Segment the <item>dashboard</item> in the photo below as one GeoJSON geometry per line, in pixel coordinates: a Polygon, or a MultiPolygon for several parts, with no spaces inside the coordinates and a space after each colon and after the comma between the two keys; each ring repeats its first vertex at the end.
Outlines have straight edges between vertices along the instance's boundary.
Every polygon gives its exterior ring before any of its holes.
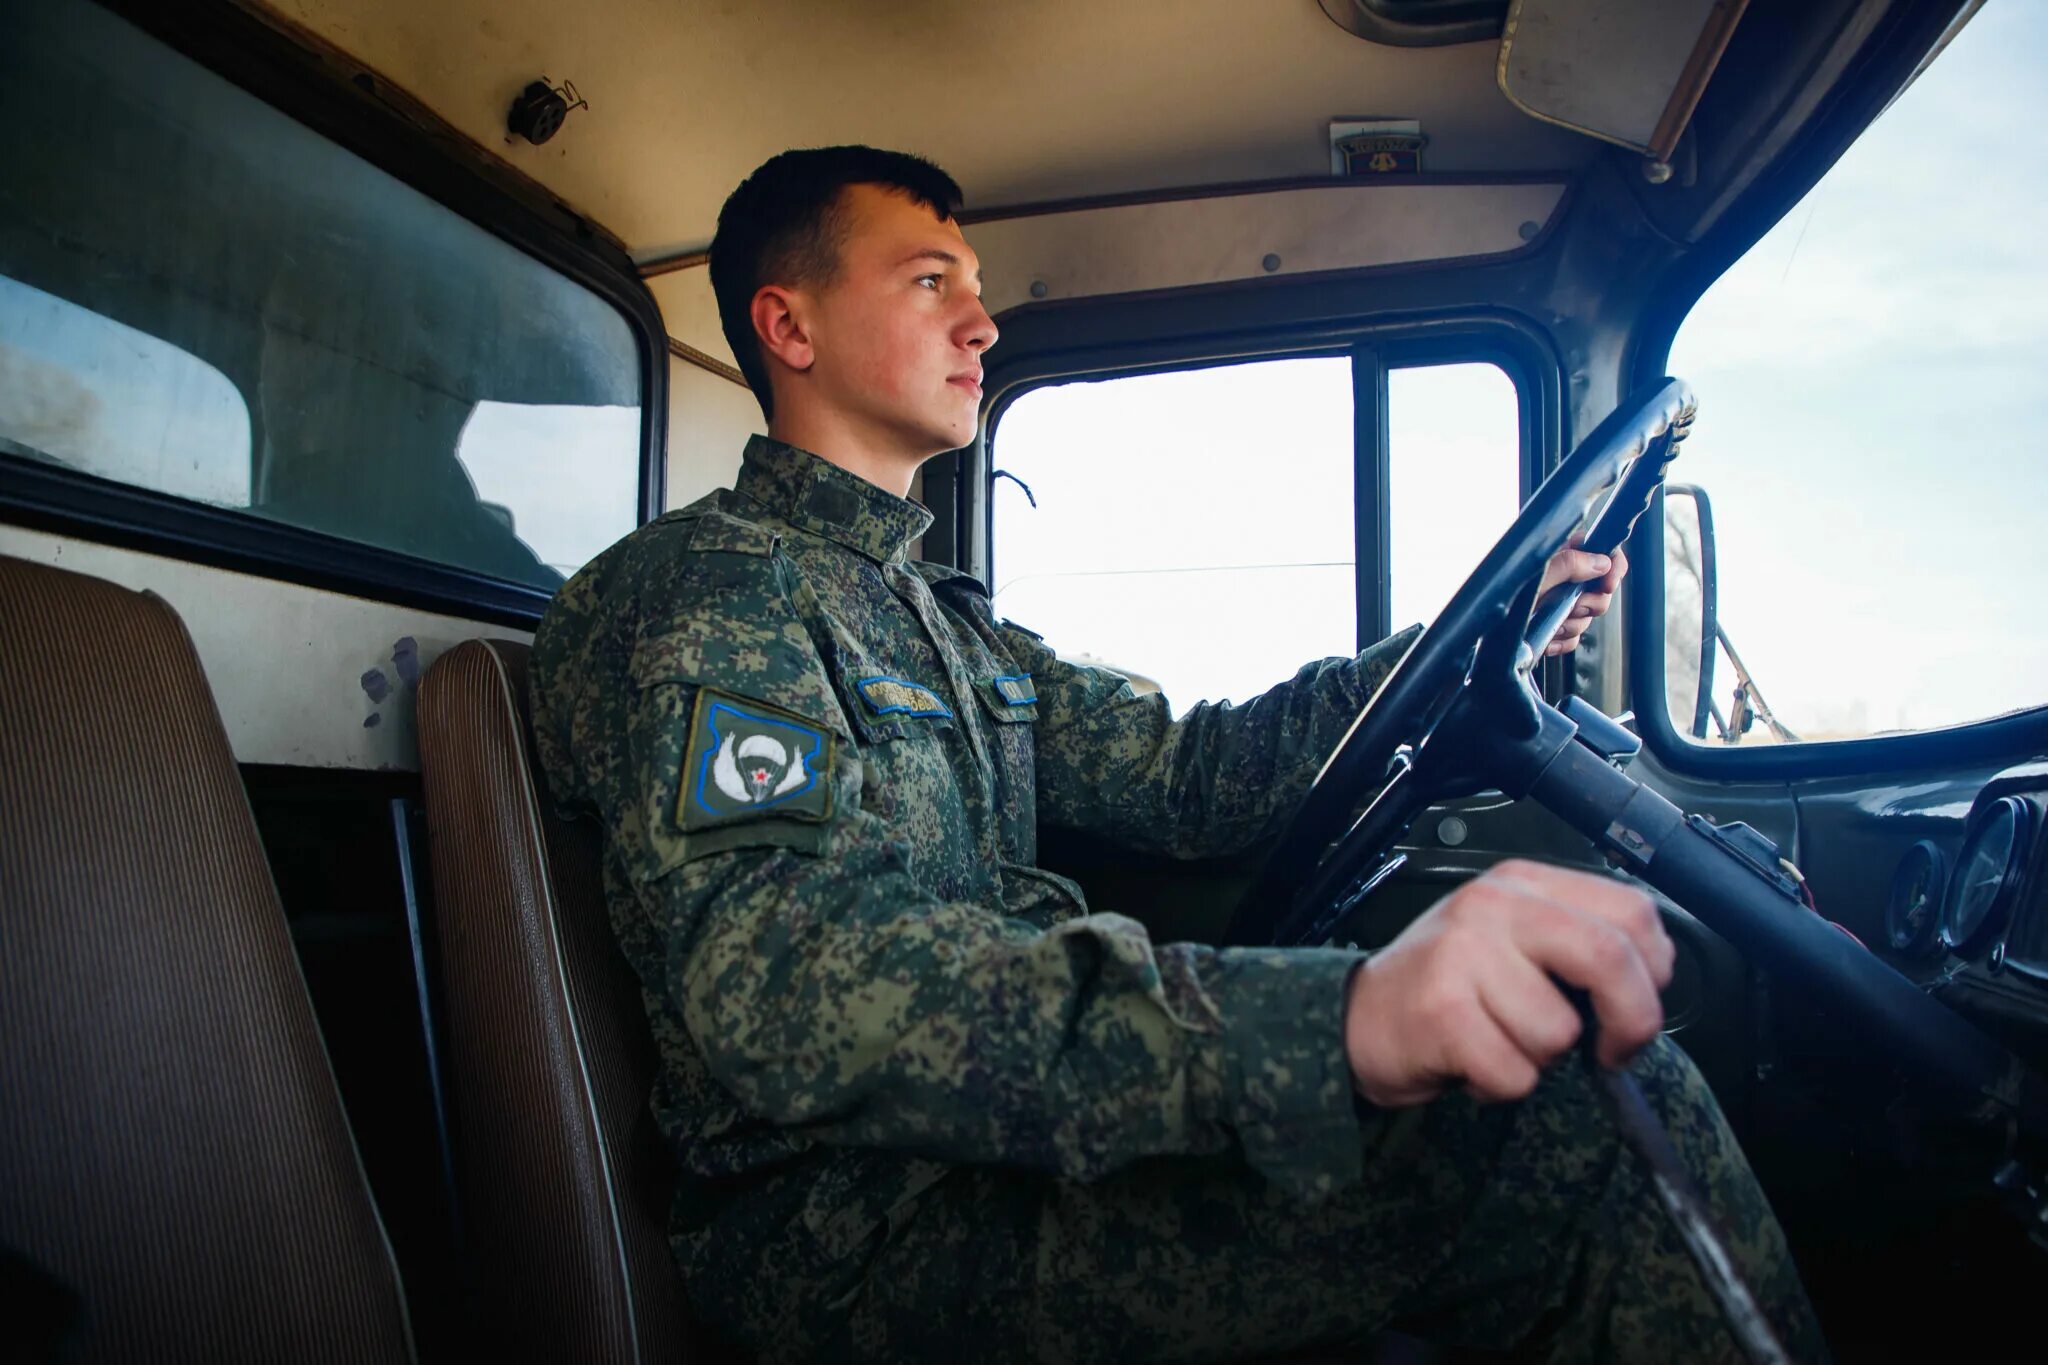
{"type": "Polygon", "coordinates": [[[1973,801],[1959,842],[1923,840],[1909,848],[1893,875],[1884,926],[1893,952],[1927,974],[1931,990],[1965,1012],[2040,1020],[2048,1006],[2048,762],[2032,762],[2003,770],[1987,783],[1973,801]]]}

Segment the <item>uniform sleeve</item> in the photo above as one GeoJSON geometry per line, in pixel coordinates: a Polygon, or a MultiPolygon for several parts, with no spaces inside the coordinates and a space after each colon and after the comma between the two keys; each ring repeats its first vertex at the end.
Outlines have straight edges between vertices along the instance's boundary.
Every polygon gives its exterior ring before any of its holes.
{"type": "Polygon", "coordinates": [[[667,983],[713,1075],[756,1117],[825,1143],[899,1149],[952,1162],[1021,1165],[1089,1181],[1146,1156],[1240,1151],[1251,1166],[1298,1196],[1319,1197],[1358,1177],[1362,1150],[1343,1043],[1344,986],[1360,955],[1336,950],[1227,950],[1151,943],[1141,925],[1117,915],[1089,915],[1043,930],[981,906],[933,900],[906,875],[907,848],[878,838],[859,818],[843,822],[821,854],[754,848],[688,861],[650,889],[671,925],[667,983]]]}
{"type": "Polygon", "coordinates": [[[863,805],[864,764],[842,735],[819,753],[826,785],[817,798],[695,827],[682,813],[702,795],[707,700],[731,694],[733,711],[816,719],[829,691],[821,671],[801,676],[794,635],[753,609],[724,624],[699,617],[674,638],[643,642],[620,729],[627,738],[598,779],[619,798],[607,801],[613,863],[664,942],[663,983],[712,1074],[752,1115],[795,1134],[827,1143],[897,1149],[954,1162],[1023,1165],[1088,1180],[1147,1156],[1239,1150],[1254,1169],[1308,1197],[1357,1177],[1361,1150],[1341,1029],[1346,982],[1359,954],[1154,945],[1137,922],[1095,914],[1045,929],[988,906],[935,899],[911,873],[918,851],[863,805]],[[703,641],[744,632],[745,648],[711,659],[703,641]]]}
{"type": "Polygon", "coordinates": [[[1415,625],[1350,658],[1333,658],[1306,665],[1292,678],[1243,705],[1203,702],[1175,722],[1163,695],[1137,696],[1120,674],[1066,663],[1030,632],[1006,626],[1003,641],[1033,675],[1040,710],[1035,732],[1039,816],[1043,823],[1093,831],[1124,845],[1179,857],[1219,856],[1243,850],[1274,834],[1297,806],[1363,706],[1422,632],[1415,625]]]}

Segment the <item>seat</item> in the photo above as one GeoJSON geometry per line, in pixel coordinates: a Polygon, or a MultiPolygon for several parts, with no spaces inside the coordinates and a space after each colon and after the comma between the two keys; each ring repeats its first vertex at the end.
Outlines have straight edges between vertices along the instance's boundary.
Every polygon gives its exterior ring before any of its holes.
{"type": "Polygon", "coordinates": [[[657,1059],[636,977],[615,943],[603,900],[597,827],[558,816],[533,765],[526,701],[527,648],[508,641],[472,640],[443,653],[420,681],[417,717],[437,923],[448,1090],[463,1234],[476,1275],[479,1316],[493,1352],[507,1358],[629,1363],[707,1358],[710,1346],[690,1342],[682,1286],[663,1233],[674,1170],[648,1110],[657,1059]]]}
{"type": "Polygon", "coordinates": [[[403,1362],[413,1355],[400,1279],[354,1145],[247,798],[204,674],[183,623],[160,597],[35,563],[0,560],[0,960],[0,1240],[17,1280],[43,1284],[44,1301],[76,1304],[59,1355],[71,1360],[403,1362]]]}
{"type": "MultiPolygon", "coordinates": [[[[657,1059],[636,977],[615,944],[604,905],[597,826],[558,815],[532,762],[526,646],[503,640],[470,640],[442,654],[420,681],[417,719],[440,949],[447,1066],[465,1236],[478,1271],[481,1317],[499,1334],[495,1347],[515,1358],[604,1362],[736,1360],[729,1346],[692,1338],[682,1289],[662,1232],[674,1173],[647,1108],[657,1059]]],[[[1436,1355],[1391,1332],[1373,1343],[1375,1365],[1427,1365],[1436,1355]]],[[[1290,1365],[1318,1365],[1325,1355],[1289,1356],[1290,1365]]]]}

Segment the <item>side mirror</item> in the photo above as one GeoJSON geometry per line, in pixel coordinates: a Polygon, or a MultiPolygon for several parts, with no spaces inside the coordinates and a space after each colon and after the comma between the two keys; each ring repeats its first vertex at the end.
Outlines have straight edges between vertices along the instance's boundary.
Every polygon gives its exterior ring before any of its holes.
{"type": "Polygon", "coordinates": [[[1713,683],[1719,633],[1715,544],[1711,501],[1697,485],[1668,483],[1664,495],[1665,615],[1666,688],[1668,713],[1675,728],[1693,740],[1706,741],[1710,724],[1720,719],[1713,715],[1713,683]]]}

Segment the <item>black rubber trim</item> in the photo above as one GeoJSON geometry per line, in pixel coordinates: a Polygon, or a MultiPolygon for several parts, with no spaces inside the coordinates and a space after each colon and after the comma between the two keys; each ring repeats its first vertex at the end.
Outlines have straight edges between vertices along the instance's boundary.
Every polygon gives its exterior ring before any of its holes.
{"type": "Polygon", "coordinates": [[[225,510],[55,466],[0,455],[6,490],[0,497],[8,523],[224,569],[475,620],[532,629],[554,594],[552,590],[502,579],[241,512],[225,510]]]}
{"type": "MultiPolygon", "coordinates": [[[[248,11],[224,0],[102,0],[103,7],[305,126],[596,294],[620,312],[634,337],[643,397],[638,517],[643,524],[664,511],[668,404],[668,354],[665,325],[630,256],[602,232],[509,168],[492,165],[480,149],[445,132],[422,127],[379,99],[377,80],[367,72],[342,80],[331,63],[248,11]]],[[[420,558],[28,462],[0,457],[0,519],[268,577],[480,620],[531,627],[552,593],[420,558]]]]}
{"type": "MultiPolygon", "coordinates": [[[[1634,591],[1626,593],[1631,695],[1639,733],[1658,760],[1672,771],[1715,780],[1776,780],[1919,769],[1952,769],[1964,764],[2048,752],[2048,706],[1965,725],[1898,735],[1786,745],[1715,747],[1689,743],[1680,736],[1666,714],[1663,613],[1663,497],[1661,492],[1637,528],[1629,549],[1634,591]]],[[[1871,39],[1827,107],[1783,158],[1693,251],[1681,258],[1650,299],[1628,371],[1638,385],[1666,373],[1671,345],[1686,317],[1708,289],[1821,180],[1851,143],[1879,116],[1950,27],[1967,0],[1907,6],[1871,39]]]]}
{"type": "Polygon", "coordinates": [[[1324,14],[1348,33],[1379,44],[1404,47],[1432,47],[1479,41],[1496,41],[1503,35],[1509,0],[1320,0],[1324,14]]]}

